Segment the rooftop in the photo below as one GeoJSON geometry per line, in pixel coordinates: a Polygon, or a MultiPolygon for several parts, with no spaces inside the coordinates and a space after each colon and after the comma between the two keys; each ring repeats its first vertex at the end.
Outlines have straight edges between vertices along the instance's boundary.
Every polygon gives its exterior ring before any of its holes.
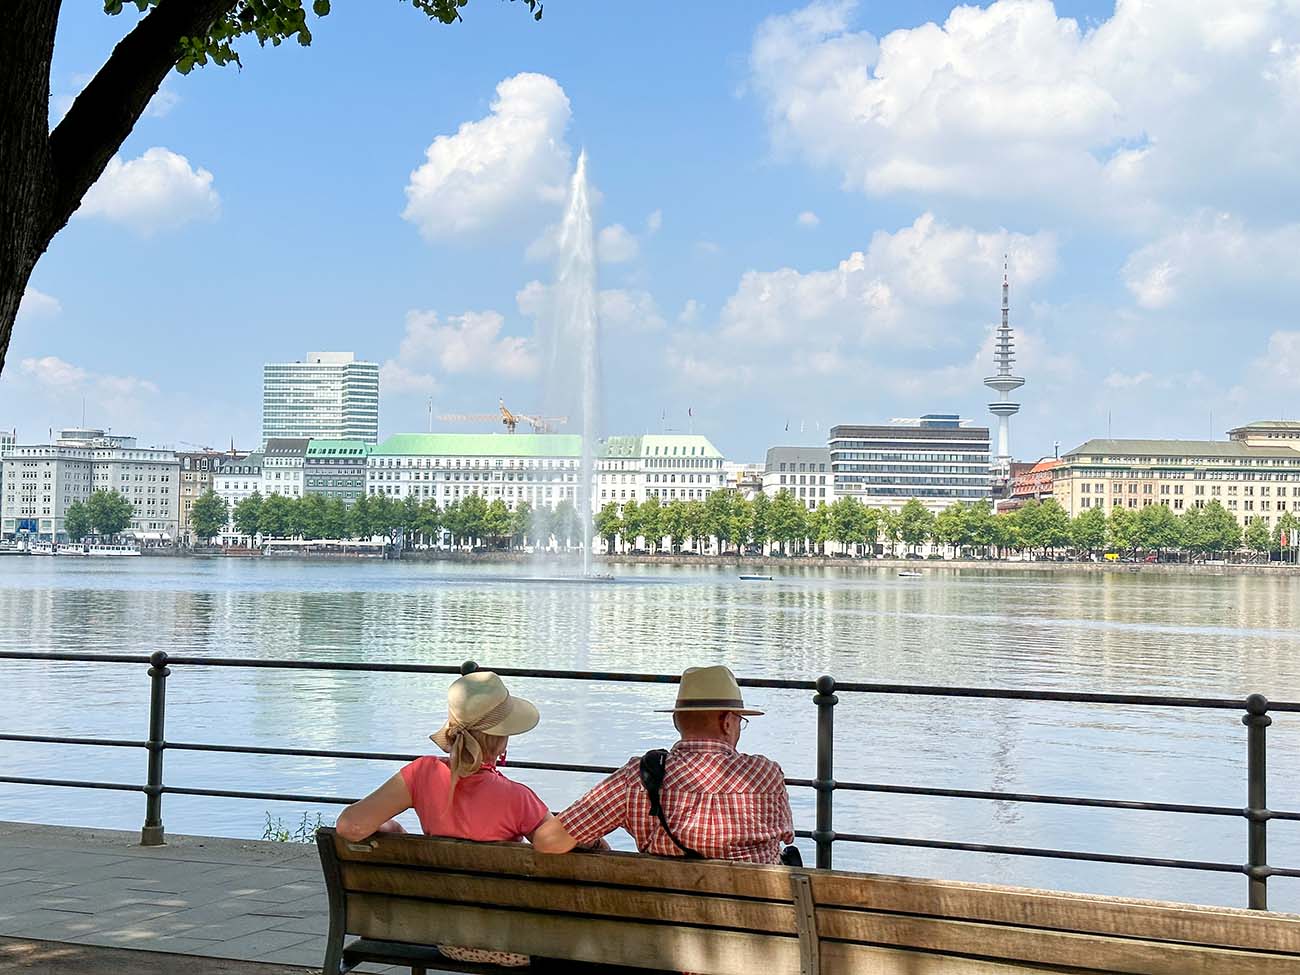
{"type": "Polygon", "coordinates": [[[576,458],[581,455],[581,436],[566,434],[538,434],[516,433],[471,434],[442,433],[438,434],[396,434],[374,447],[371,456],[430,455],[512,457],[553,457],[576,458]]]}
{"type": "Polygon", "coordinates": [[[1154,456],[1173,457],[1272,458],[1300,459],[1300,452],[1290,447],[1258,447],[1235,441],[1221,441],[1157,439],[1092,439],[1066,453],[1066,458],[1080,455],[1099,456],[1154,456]]]}
{"type": "Polygon", "coordinates": [[[314,457],[323,456],[365,456],[371,452],[373,446],[359,440],[344,440],[312,439],[307,446],[306,455],[314,457]]]}

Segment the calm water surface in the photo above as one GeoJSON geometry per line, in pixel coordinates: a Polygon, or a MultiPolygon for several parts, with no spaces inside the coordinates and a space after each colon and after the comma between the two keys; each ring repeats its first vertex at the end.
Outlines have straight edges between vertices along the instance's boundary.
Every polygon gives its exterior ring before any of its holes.
{"type": "MultiPolygon", "coordinates": [[[[770,583],[740,583],[733,571],[704,567],[621,567],[613,584],[577,585],[535,581],[538,569],[385,563],[0,558],[0,648],[386,661],[668,672],[721,661],[742,675],[1051,689],[1300,699],[1300,580],[1291,578],[1060,574],[929,570],[923,579],[899,579],[893,570],[790,569],[770,583]]],[[[1245,804],[1245,731],[1236,712],[1141,711],[1136,708],[843,695],[837,711],[837,777],[845,780],[1237,806],[1245,804]]],[[[177,668],[168,684],[168,739],[178,741],[419,752],[442,720],[446,681],[436,677],[177,668]]],[[[963,800],[840,793],[835,824],[841,831],[1239,862],[1245,857],[1245,821],[963,800]]],[[[1239,876],[837,843],[836,865],[888,872],[1243,905],[1246,881],[1239,876]]],[[[671,703],[672,686],[562,684],[536,680],[512,683],[543,710],[540,728],[512,744],[512,758],[615,764],[671,739],[670,721],[652,710],[671,703]]],[[[140,666],[2,662],[8,732],[144,738],[148,679],[140,666]]],[[[354,796],[363,794],[396,769],[396,764],[168,752],[168,785],[354,796]]],[[[0,818],[138,829],[144,812],[141,795],[0,785],[0,818]]],[[[761,690],[750,697],[770,714],[751,723],[741,747],[777,758],[790,776],[813,777],[815,714],[808,694],[761,690]]],[[[143,751],[0,743],[3,774],[142,782],[143,751]]],[[[259,836],[268,810],[290,822],[320,810],[330,822],[338,807],[168,796],[163,815],[168,831],[259,836]]],[[[1280,714],[1270,730],[1270,805],[1300,810],[1300,720],[1280,714]]],[[[516,771],[556,809],[595,781],[587,776],[516,771]]],[[[1300,823],[1270,825],[1270,861],[1300,867],[1300,823]]],[[[1300,911],[1300,880],[1274,879],[1271,906],[1300,911]]],[[[812,827],[812,793],[794,789],[797,825],[812,827]]]]}

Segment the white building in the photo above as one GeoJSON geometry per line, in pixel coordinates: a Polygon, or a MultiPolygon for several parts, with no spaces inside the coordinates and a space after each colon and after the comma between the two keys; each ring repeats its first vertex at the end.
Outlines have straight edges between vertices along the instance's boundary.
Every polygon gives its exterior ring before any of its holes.
{"type": "Polygon", "coordinates": [[[505,433],[501,434],[399,434],[386,439],[371,452],[367,460],[366,490],[372,496],[383,494],[399,499],[415,497],[422,501],[432,498],[442,507],[476,493],[489,503],[500,498],[511,508],[526,499],[532,507],[553,508],[565,499],[577,506],[581,456],[581,437],[576,435],[505,433]]]}
{"type": "Polygon", "coordinates": [[[212,474],[212,488],[215,494],[224,499],[227,505],[228,517],[220,537],[220,545],[238,544],[248,538],[236,530],[233,518],[234,509],[239,503],[255,493],[261,493],[263,455],[258,451],[242,458],[228,458],[222,460],[212,474]]]}
{"type": "Polygon", "coordinates": [[[138,447],[135,438],[110,435],[95,429],[71,428],[62,431],[54,444],[12,446],[4,456],[0,513],[0,535],[10,537],[24,533],[47,539],[63,538],[66,508],[75,501],[85,502],[95,490],[118,491],[131,503],[133,511],[128,531],[144,542],[174,542],[178,532],[179,490],[179,462],[174,451],[138,447]]]}
{"type": "Polygon", "coordinates": [[[374,445],[378,439],[379,393],[379,365],[373,362],[356,361],[352,352],[313,352],[302,362],[265,364],[263,370],[263,445],[276,438],[305,438],[360,441],[374,445]]]}
{"type": "Polygon", "coordinates": [[[260,494],[265,498],[275,494],[293,498],[300,498],[304,491],[304,476],[305,458],[309,442],[306,438],[273,438],[267,442],[263,452],[260,494]]]}
{"type": "MultiPolygon", "coordinates": [[[[370,453],[367,470],[367,493],[436,500],[440,507],[475,493],[489,501],[500,498],[512,507],[522,499],[537,507],[553,507],[563,500],[580,504],[581,437],[576,435],[518,434],[401,434],[388,438],[370,453]]],[[[599,444],[593,462],[592,509],[597,510],[608,502],[642,501],[656,495],[663,504],[673,500],[703,500],[710,492],[726,486],[722,455],[705,437],[692,435],[648,435],[636,437],[611,437],[599,444]]]]}
{"type": "Polygon", "coordinates": [[[936,513],[954,502],[976,502],[991,498],[990,429],[972,426],[954,414],[930,414],[915,420],[897,420],[890,424],[873,426],[841,425],[831,427],[829,445],[834,497],[854,496],[869,506],[897,510],[914,498],[936,513]]]}
{"type": "Polygon", "coordinates": [[[831,455],[828,447],[774,446],[768,450],[762,478],[764,494],[774,498],[781,490],[787,491],[809,510],[814,510],[821,504],[830,505],[835,500],[834,477],[831,471],[831,455]]]}

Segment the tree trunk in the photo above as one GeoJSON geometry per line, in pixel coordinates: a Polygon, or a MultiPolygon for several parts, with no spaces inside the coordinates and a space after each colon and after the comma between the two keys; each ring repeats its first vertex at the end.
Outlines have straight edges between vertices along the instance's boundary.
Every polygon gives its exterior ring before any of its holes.
{"type": "Polygon", "coordinates": [[[20,303],[37,260],[79,207],[85,195],[123,143],[176,61],[181,37],[206,35],[218,18],[233,8],[237,0],[161,0],[122,40],[52,133],[49,129],[50,71],[61,0],[14,0],[0,11],[0,373],[4,365],[20,303]]]}

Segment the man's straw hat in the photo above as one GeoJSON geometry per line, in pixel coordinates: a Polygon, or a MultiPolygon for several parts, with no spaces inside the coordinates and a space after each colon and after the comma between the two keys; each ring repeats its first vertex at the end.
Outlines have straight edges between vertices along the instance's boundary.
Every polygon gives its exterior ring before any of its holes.
{"type": "Polygon", "coordinates": [[[489,671],[477,671],[461,677],[452,683],[448,691],[448,717],[442,728],[429,737],[440,747],[449,751],[452,743],[462,730],[471,730],[490,735],[507,737],[524,733],[534,728],[539,723],[539,712],[531,702],[511,695],[498,675],[489,671]]]}
{"type": "Polygon", "coordinates": [[[737,680],[730,670],[723,666],[688,668],[683,672],[680,683],[675,706],[670,709],[659,709],[657,713],[672,713],[702,711],[722,711],[749,716],[765,714],[761,710],[745,708],[737,680]]]}

